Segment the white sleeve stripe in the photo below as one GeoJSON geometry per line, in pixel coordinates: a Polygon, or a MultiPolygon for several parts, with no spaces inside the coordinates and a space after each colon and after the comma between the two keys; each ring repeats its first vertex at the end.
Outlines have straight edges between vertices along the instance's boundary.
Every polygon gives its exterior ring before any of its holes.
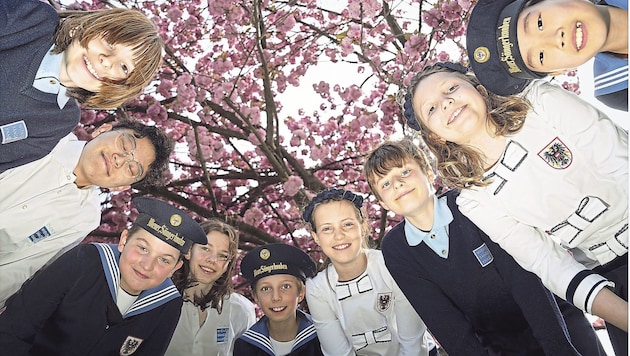
{"type": "Polygon", "coordinates": [[[614,287],[614,282],[606,280],[604,277],[596,274],[591,274],[582,280],[576,289],[572,299],[575,306],[589,313],[591,313],[592,304],[595,297],[599,292],[602,289],[607,286],[614,287]]]}

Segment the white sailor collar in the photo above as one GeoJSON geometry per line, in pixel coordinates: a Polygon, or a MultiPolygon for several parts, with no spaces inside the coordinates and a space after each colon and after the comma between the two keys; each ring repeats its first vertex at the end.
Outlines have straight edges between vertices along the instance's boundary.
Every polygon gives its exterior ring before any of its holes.
{"type": "MultiPolygon", "coordinates": [[[[125,318],[143,313],[165,304],[174,299],[182,297],[169,277],[163,283],[156,287],[143,291],[123,316],[125,318]]],[[[117,248],[117,245],[113,244],[93,243],[99,253],[111,296],[116,303],[117,299],[117,290],[120,284],[120,272],[119,265],[120,253],[117,248]]]]}

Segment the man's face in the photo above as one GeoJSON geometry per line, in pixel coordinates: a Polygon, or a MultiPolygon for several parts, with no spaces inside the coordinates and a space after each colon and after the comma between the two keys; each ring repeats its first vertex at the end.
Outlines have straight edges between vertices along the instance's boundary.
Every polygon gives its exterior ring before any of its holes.
{"type": "Polygon", "coordinates": [[[126,229],[121,236],[118,249],[121,253],[120,262],[121,288],[131,295],[138,295],[144,290],[150,289],[156,287],[172,276],[175,271],[181,267],[183,262],[179,258],[180,254],[179,250],[156,237],[145,230],[139,228],[131,237],[126,229]]]}
{"type": "Polygon", "coordinates": [[[575,68],[583,64],[600,52],[605,43],[608,34],[607,25],[597,7],[588,1],[584,0],[544,0],[534,5],[525,7],[518,16],[517,29],[517,35],[519,48],[522,58],[529,69],[534,71],[553,74],[562,73],[575,68]]]}
{"type": "Polygon", "coordinates": [[[104,188],[114,188],[127,189],[132,184],[144,178],[150,166],[155,160],[155,148],[148,137],[138,139],[133,136],[133,131],[129,129],[121,129],[102,132],[86,144],[82,152],[78,163],[74,171],[77,178],[75,182],[79,187],[88,186],[98,186],[104,188]]]}

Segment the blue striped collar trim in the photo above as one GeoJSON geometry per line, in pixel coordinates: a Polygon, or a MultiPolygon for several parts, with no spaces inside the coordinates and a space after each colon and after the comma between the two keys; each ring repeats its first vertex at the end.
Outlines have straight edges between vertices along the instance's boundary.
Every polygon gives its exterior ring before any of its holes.
{"type": "MultiPolygon", "coordinates": [[[[122,317],[125,318],[143,313],[165,304],[174,299],[182,297],[169,277],[163,283],[158,286],[148,290],[142,291],[136,300],[122,317]]],[[[117,248],[116,244],[92,243],[98,250],[110,293],[114,302],[117,302],[117,291],[120,285],[120,270],[119,265],[120,253],[117,248]]]]}
{"type": "MultiPolygon", "coordinates": [[[[274,354],[267,326],[267,317],[263,316],[262,318],[243,334],[241,338],[247,342],[263,350],[272,355],[274,354]]],[[[297,314],[300,321],[297,334],[292,347],[292,351],[293,351],[317,337],[316,331],[311,316],[297,309],[297,314]]]]}

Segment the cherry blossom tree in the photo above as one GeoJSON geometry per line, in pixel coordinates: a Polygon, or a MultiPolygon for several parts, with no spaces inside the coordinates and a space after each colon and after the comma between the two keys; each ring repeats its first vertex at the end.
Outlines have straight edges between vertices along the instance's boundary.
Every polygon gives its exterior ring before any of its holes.
{"type": "Polygon", "coordinates": [[[373,238],[377,245],[387,228],[399,220],[381,209],[373,197],[361,172],[363,155],[394,133],[413,134],[402,117],[397,95],[421,67],[439,60],[465,60],[465,26],[472,0],[283,0],[184,0],[180,1],[130,0],[97,0],[76,2],[49,0],[58,9],[85,10],[112,7],[134,8],[144,13],[155,22],[166,45],[164,65],[143,97],[128,102],[116,111],[83,111],[81,125],[76,130],[78,137],[87,139],[91,132],[102,123],[131,118],[163,128],[177,143],[171,162],[170,174],[161,188],[142,187],[122,193],[103,192],[103,223],[87,240],[116,241],[120,233],[138,214],[129,206],[132,196],[147,195],[171,201],[200,219],[214,217],[223,219],[240,229],[241,249],[248,250],[257,245],[274,242],[292,243],[319,258],[317,249],[301,221],[301,209],[310,196],[328,187],[342,187],[367,196],[366,208],[374,229],[373,238]],[[349,85],[338,80],[342,70],[345,77],[352,78],[349,85]],[[295,113],[288,113],[288,104],[301,108],[295,113]],[[340,70],[321,71],[323,64],[340,70]]]}

